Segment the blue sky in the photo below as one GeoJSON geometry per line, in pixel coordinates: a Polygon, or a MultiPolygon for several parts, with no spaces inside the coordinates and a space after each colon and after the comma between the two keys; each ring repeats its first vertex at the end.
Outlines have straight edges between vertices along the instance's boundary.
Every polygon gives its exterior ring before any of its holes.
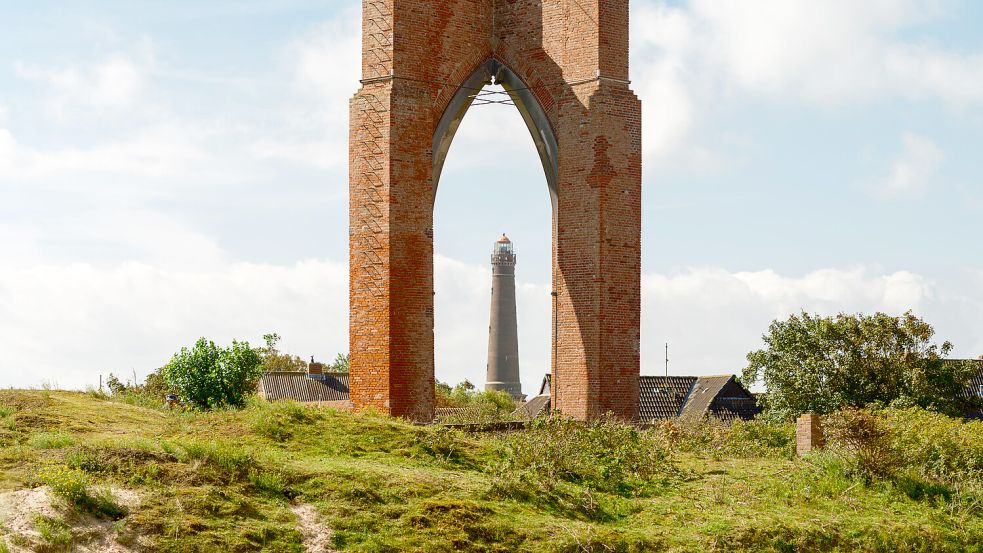
{"type": "MultiPolygon", "coordinates": [[[[0,385],[33,386],[44,380],[73,388],[95,383],[100,373],[146,373],[197,337],[258,340],[264,332],[278,331],[288,351],[327,358],[347,348],[347,101],[359,85],[358,1],[114,2],[8,2],[0,45],[0,348],[0,385]]],[[[632,81],[644,112],[643,273],[643,373],[661,372],[664,342],[671,342],[671,370],[678,375],[737,372],[770,320],[804,308],[825,313],[912,309],[926,317],[963,357],[983,354],[983,156],[983,4],[956,0],[798,1],[632,0],[632,81]]],[[[491,244],[502,231],[510,234],[519,253],[520,357],[527,392],[548,368],[550,208],[541,166],[517,112],[508,106],[485,106],[468,113],[446,162],[435,211],[437,372],[442,380],[483,380],[491,244]]]]}

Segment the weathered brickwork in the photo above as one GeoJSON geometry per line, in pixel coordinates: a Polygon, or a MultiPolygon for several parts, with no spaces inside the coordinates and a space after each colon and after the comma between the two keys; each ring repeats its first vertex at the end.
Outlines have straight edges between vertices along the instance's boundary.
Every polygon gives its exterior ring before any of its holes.
{"type": "Polygon", "coordinates": [[[798,456],[802,456],[814,450],[819,450],[823,448],[825,444],[823,431],[820,416],[814,413],[804,413],[796,420],[796,452],[798,456]]]}
{"type": "Polygon", "coordinates": [[[533,130],[556,138],[555,165],[543,159],[556,182],[553,239],[556,309],[554,314],[553,405],[562,413],[581,420],[596,418],[610,411],[629,420],[638,416],[641,166],[640,103],[628,86],[628,0],[363,0],[363,85],[351,102],[350,162],[351,366],[350,396],[355,408],[370,407],[418,421],[433,418],[433,264],[434,136],[462,84],[493,58],[522,81],[546,120],[534,122],[523,112],[533,130]]]}

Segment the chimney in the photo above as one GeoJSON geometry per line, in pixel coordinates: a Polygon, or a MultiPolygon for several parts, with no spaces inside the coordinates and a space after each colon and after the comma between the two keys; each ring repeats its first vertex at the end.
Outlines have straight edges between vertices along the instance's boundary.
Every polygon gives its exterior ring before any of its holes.
{"type": "Polygon", "coordinates": [[[308,365],[308,377],[314,379],[320,380],[324,378],[323,371],[323,363],[315,362],[313,356],[312,356],[310,361],[308,365]]]}

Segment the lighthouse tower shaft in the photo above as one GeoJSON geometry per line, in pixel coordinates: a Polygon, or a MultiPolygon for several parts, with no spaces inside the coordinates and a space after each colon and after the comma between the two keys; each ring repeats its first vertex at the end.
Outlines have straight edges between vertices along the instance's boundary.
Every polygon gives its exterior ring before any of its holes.
{"type": "Polygon", "coordinates": [[[496,243],[491,257],[492,271],[492,288],[490,314],[486,391],[505,391],[519,401],[522,397],[519,373],[517,324],[515,288],[515,271],[516,257],[510,240],[503,234],[502,238],[496,243]]]}

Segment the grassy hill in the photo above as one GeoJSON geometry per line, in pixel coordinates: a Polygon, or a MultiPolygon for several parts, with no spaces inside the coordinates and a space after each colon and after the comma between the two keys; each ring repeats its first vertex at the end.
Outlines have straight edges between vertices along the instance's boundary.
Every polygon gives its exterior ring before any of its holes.
{"type": "MultiPolygon", "coordinates": [[[[131,405],[90,394],[42,391],[0,391],[0,552],[21,550],[300,551],[325,545],[332,551],[983,551],[983,493],[975,477],[932,478],[909,467],[898,477],[871,481],[851,474],[840,457],[822,454],[803,461],[791,458],[791,426],[743,425],[731,430],[706,425],[690,430],[671,425],[642,434],[613,423],[590,429],[562,423],[507,435],[473,434],[413,425],[376,414],[348,414],[287,403],[271,405],[256,401],[241,411],[186,413],[131,405]],[[54,505],[31,513],[26,493],[46,493],[54,505]]],[[[960,467],[983,470],[983,445],[966,443],[960,467]]],[[[959,429],[959,436],[983,436],[983,424],[959,429]]]]}

